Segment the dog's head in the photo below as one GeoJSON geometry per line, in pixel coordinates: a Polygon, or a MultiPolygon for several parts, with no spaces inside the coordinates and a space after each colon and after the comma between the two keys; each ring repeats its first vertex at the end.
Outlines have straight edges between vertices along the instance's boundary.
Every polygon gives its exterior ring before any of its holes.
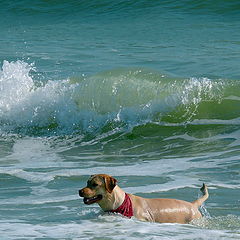
{"type": "Polygon", "coordinates": [[[116,179],[108,175],[104,174],[95,174],[97,175],[92,175],[89,179],[86,187],[80,190],[79,191],[79,196],[85,198],[83,199],[84,203],[89,205],[95,203],[96,203],[104,199],[107,195],[107,194],[111,194],[113,190],[116,185],[117,181],[116,179]]]}

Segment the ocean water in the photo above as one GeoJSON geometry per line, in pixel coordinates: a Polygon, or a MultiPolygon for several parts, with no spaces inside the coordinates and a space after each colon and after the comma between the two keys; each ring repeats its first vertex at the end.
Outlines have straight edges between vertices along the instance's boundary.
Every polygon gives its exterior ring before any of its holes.
{"type": "Polygon", "coordinates": [[[65,0],[59,1],[31,0],[8,1],[2,0],[0,11],[0,181],[0,239],[88,239],[95,240],[141,239],[240,239],[240,70],[239,66],[240,48],[240,3],[236,0],[201,1],[197,0],[150,0],[100,0],[65,0]],[[77,191],[84,186],[89,176],[96,173],[105,173],[114,176],[125,191],[145,197],[174,198],[192,201],[199,197],[199,189],[204,181],[208,185],[210,196],[203,208],[204,218],[187,225],[148,223],[115,215],[104,214],[97,205],[85,206],[77,191]]]}

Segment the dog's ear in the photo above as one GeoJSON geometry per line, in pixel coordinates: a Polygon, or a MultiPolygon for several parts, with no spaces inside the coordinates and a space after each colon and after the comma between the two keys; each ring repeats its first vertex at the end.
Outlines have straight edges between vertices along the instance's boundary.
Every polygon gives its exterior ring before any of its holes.
{"type": "Polygon", "coordinates": [[[110,193],[111,193],[116,185],[117,181],[116,179],[110,176],[105,176],[104,178],[106,190],[110,193]]]}

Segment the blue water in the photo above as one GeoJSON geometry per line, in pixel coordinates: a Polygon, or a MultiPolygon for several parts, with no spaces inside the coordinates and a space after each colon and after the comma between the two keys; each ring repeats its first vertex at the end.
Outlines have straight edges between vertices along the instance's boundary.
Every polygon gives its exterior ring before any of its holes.
{"type": "Polygon", "coordinates": [[[0,239],[190,239],[238,239],[240,235],[239,181],[240,163],[240,72],[239,68],[240,38],[240,2],[234,0],[202,1],[198,0],[134,1],[119,0],[85,1],[70,0],[66,1],[21,0],[16,2],[1,0],[0,17],[0,185],[0,239]],[[205,218],[190,225],[144,223],[135,219],[128,219],[104,214],[97,205],[86,206],[78,196],[78,189],[84,187],[89,175],[96,173],[106,173],[114,176],[125,191],[145,197],[168,197],[193,201],[198,195],[203,181],[209,186],[210,197],[205,206],[205,218]]]}

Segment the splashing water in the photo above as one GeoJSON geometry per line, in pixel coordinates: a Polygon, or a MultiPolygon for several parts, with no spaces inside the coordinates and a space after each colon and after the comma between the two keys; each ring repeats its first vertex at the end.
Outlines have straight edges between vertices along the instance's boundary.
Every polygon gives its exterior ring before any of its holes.
{"type": "Polygon", "coordinates": [[[55,134],[79,132],[91,132],[102,131],[105,127],[107,131],[124,127],[128,129],[151,122],[158,124],[179,124],[192,123],[196,120],[219,120],[238,119],[240,115],[238,92],[236,92],[236,83],[234,86],[228,85],[221,81],[213,81],[206,78],[174,79],[158,73],[144,69],[119,69],[97,74],[91,77],[49,81],[42,83],[32,78],[31,72],[36,70],[33,65],[20,61],[12,62],[4,61],[0,75],[0,115],[1,131],[19,132],[23,134],[55,134]],[[227,106],[232,108],[230,117],[223,109],[227,106]]]}
{"type": "MultiPolygon", "coordinates": [[[[30,75],[30,71],[34,70],[33,66],[21,61],[11,62],[4,61],[1,74],[0,75],[0,87],[1,91],[0,102],[0,121],[3,129],[10,130],[19,129],[23,130],[27,128],[36,127],[49,129],[53,125],[60,124],[56,122],[62,119],[61,124],[65,124],[65,118],[61,118],[61,115],[68,115],[68,117],[73,105],[69,96],[71,90],[71,86],[66,86],[68,81],[49,81],[43,86],[37,87],[34,81],[30,75]]],[[[68,118],[68,121],[67,126],[69,126],[69,122],[71,122],[71,118],[68,118]]]]}

